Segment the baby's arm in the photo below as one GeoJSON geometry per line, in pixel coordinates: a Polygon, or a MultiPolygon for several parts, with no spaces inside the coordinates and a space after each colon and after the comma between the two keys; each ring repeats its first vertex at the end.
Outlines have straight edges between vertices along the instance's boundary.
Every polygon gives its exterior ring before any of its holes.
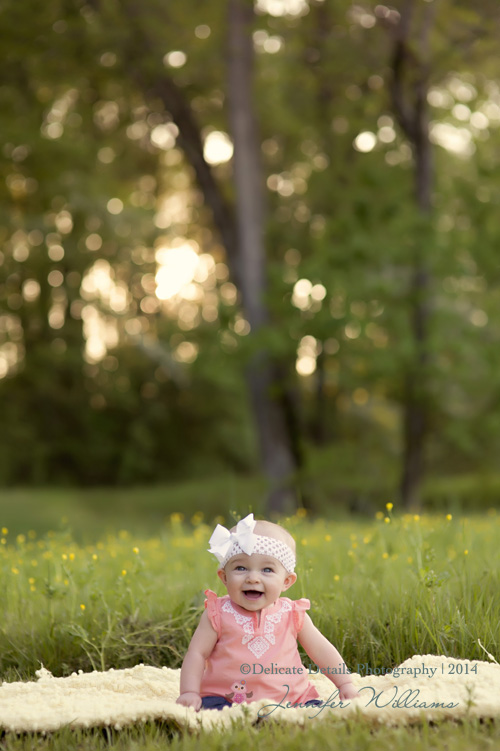
{"type": "Polygon", "coordinates": [[[180,695],[177,700],[179,704],[199,710],[201,706],[200,687],[206,661],[214,649],[218,637],[210,622],[207,611],[204,611],[199,624],[192,638],[181,668],[180,689],[180,695]]]}
{"type": "Polygon", "coordinates": [[[298,635],[298,640],[314,663],[320,668],[325,669],[325,674],[336,685],[339,690],[339,696],[340,700],[346,700],[356,698],[358,693],[353,684],[342,657],[338,651],[314,625],[307,612],[304,618],[304,625],[298,635]],[[329,672],[334,668],[337,669],[337,673],[329,672]],[[330,671],[326,670],[329,667],[330,671]]]}

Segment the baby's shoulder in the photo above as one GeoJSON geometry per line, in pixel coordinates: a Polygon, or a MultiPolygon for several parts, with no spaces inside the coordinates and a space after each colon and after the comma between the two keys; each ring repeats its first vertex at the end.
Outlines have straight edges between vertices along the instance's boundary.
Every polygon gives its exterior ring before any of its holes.
{"type": "Polygon", "coordinates": [[[222,604],[229,599],[228,595],[220,597],[213,591],[207,588],[204,592],[206,598],[204,603],[205,609],[212,610],[216,609],[220,609],[222,604]]]}
{"type": "Polygon", "coordinates": [[[299,605],[301,606],[305,604],[309,607],[310,607],[310,600],[307,598],[301,598],[294,600],[290,598],[285,596],[281,596],[278,601],[286,601],[293,604],[294,605],[299,605]]]}
{"type": "Polygon", "coordinates": [[[288,598],[280,598],[286,601],[285,609],[289,611],[289,616],[297,635],[301,631],[304,625],[306,612],[310,607],[310,601],[306,598],[302,598],[298,600],[292,600],[288,598]]]}
{"type": "Polygon", "coordinates": [[[293,600],[287,597],[281,597],[279,602],[282,602],[284,606],[287,610],[289,609],[295,612],[304,612],[310,609],[310,600],[306,598],[301,598],[297,600],[293,600]]]}

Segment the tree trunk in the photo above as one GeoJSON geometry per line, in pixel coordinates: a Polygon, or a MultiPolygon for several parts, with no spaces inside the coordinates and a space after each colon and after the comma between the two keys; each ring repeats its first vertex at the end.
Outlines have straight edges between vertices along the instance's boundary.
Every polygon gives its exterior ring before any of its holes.
{"type": "MultiPolygon", "coordinates": [[[[253,333],[270,322],[264,300],[266,281],[266,268],[264,230],[264,188],[257,123],[252,98],[254,50],[251,29],[253,10],[248,0],[229,0],[228,11],[229,55],[228,86],[229,115],[234,146],[234,178],[236,190],[236,215],[239,285],[244,312],[253,333]]],[[[295,494],[290,484],[291,475],[297,468],[285,411],[283,397],[284,385],[280,381],[278,369],[272,362],[267,352],[261,351],[251,360],[246,374],[259,440],[262,464],[272,484],[269,500],[269,510],[276,512],[288,512],[296,506],[295,494]]]]}
{"type": "MultiPolygon", "coordinates": [[[[427,43],[433,12],[430,6],[426,8],[420,32],[420,47],[417,58],[412,52],[409,44],[414,0],[407,0],[402,8],[400,21],[398,26],[392,66],[393,76],[391,93],[394,111],[401,128],[412,144],[415,164],[414,178],[415,198],[418,209],[423,217],[430,216],[433,178],[432,159],[427,111],[428,67],[427,43]],[[409,72],[410,83],[405,86],[403,77],[409,72]]],[[[403,464],[400,490],[403,507],[418,508],[421,503],[420,493],[424,470],[424,454],[428,420],[425,390],[426,368],[428,361],[428,300],[430,284],[430,275],[426,264],[424,251],[417,238],[410,289],[411,327],[415,349],[415,359],[405,376],[404,426],[404,445],[403,464]]]]}
{"type": "MultiPolygon", "coordinates": [[[[140,65],[142,51],[149,48],[147,33],[141,20],[145,12],[135,0],[126,3],[128,15],[134,21],[135,33],[129,44],[128,64],[130,76],[146,94],[159,99],[179,129],[177,141],[193,168],[206,203],[212,212],[215,226],[222,240],[232,281],[239,291],[245,316],[254,332],[269,321],[264,301],[265,274],[263,186],[260,170],[260,147],[251,96],[253,61],[253,42],[249,26],[253,17],[252,4],[247,0],[229,2],[229,106],[234,147],[234,169],[236,189],[236,218],[234,208],[224,195],[204,157],[203,142],[199,126],[183,91],[166,73],[152,78],[140,65]]],[[[298,466],[291,427],[295,424],[290,418],[290,402],[278,367],[272,363],[264,351],[255,357],[247,371],[246,377],[263,468],[271,484],[268,509],[280,513],[294,511],[298,502],[289,480],[298,466]]],[[[98,0],[89,0],[97,7],[98,0]]]]}

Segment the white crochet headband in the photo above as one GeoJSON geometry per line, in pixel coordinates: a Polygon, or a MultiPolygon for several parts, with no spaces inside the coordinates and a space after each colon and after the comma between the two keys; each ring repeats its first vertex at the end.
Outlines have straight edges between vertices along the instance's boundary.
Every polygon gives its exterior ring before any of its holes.
{"type": "Polygon", "coordinates": [[[210,545],[209,552],[216,556],[222,568],[233,557],[241,553],[269,555],[280,562],[288,573],[294,572],[296,561],[294,552],[287,544],[274,538],[254,534],[253,530],[256,524],[252,513],[238,523],[235,531],[231,532],[226,528],[218,524],[215,529],[209,541],[210,545]]]}

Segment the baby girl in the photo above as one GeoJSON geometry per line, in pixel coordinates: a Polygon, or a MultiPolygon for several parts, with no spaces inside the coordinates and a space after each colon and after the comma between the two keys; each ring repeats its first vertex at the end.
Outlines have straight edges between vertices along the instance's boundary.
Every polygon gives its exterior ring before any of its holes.
{"type": "Polygon", "coordinates": [[[218,575],[227,589],[227,595],[220,597],[210,590],[206,591],[205,611],[194,634],[182,665],[178,703],[196,709],[221,709],[234,703],[271,699],[288,706],[321,705],[315,686],[308,680],[297,647],[297,639],[315,665],[314,672],[323,672],[337,687],[341,701],[358,697],[345,663],[337,650],[318,630],[307,613],[311,603],[306,598],[295,601],[279,596],[295,583],[295,541],[283,527],[267,521],[255,521],[251,513],[230,531],[218,524],[210,540],[210,551],[219,561],[218,575]]]}

